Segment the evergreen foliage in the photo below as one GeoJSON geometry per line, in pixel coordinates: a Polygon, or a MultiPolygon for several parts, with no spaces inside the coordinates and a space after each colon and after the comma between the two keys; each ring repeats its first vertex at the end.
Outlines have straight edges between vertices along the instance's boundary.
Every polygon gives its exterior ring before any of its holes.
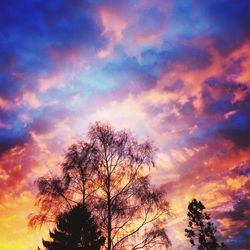
{"type": "Polygon", "coordinates": [[[198,243],[198,250],[222,250],[227,249],[224,243],[219,244],[216,237],[216,228],[212,222],[210,222],[210,215],[203,210],[205,210],[205,206],[199,201],[198,202],[195,198],[189,204],[188,209],[188,213],[187,215],[189,219],[188,225],[186,229],[185,230],[186,234],[185,235],[189,240],[192,246],[194,246],[198,243]]]}
{"type": "Polygon", "coordinates": [[[99,250],[105,242],[105,237],[103,237],[90,213],[85,205],[79,204],[79,205],[72,207],[69,211],[59,215],[57,221],[56,228],[52,231],[50,231],[50,236],[53,241],[47,241],[43,240],[43,244],[47,250],[99,250]]]}

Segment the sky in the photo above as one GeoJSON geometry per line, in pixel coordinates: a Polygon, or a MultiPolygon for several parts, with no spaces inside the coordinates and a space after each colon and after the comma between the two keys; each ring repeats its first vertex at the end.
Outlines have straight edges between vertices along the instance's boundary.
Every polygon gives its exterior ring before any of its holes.
{"type": "Polygon", "coordinates": [[[191,249],[183,232],[187,224],[187,205],[194,198],[201,200],[211,214],[212,220],[218,228],[218,237],[232,249],[247,249],[250,244],[250,183],[249,179],[250,163],[250,0],[174,0],[104,0],[55,0],[51,1],[33,0],[1,0],[0,5],[0,224],[0,250],[33,250],[39,245],[47,230],[31,230],[27,224],[27,216],[34,211],[37,189],[34,183],[37,178],[49,173],[58,172],[60,162],[68,147],[85,136],[91,124],[97,121],[109,122],[116,130],[128,129],[141,141],[149,138],[157,148],[156,161],[158,167],[152,170],[152,183],[161,186],[166,191],[175,215],[169,221],[166,228],[174,249],[191,249]]]}

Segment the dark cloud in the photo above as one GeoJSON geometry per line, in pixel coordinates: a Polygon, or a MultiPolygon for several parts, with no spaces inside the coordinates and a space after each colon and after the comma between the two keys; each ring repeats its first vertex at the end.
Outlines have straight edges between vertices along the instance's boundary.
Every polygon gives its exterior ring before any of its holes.
{"type": "Polygon", "coordinates": [[[250,225],[246,226],[248,227],[242,229],[238,235],[233,237],[232,239],[228,240],[228,244],[230,247],[230,249],[248,249],[248,248],[250,245],[250,231],[249,227],[250,225]]]}
{"type": "Polygon", "coordinates": [[[177,106],[181,115],[188,117],[190,117],[190,114],[194,114],[195,113],[195,109],[193,104],[194,98],[189,98],[189,100],[183,104],[184,105],[178,104],[177,106]]]}
{"type": "Polygon", "coordinates": [[[31,126],[31,129],[35,132],[39,134],[41,134],[46,133],[50,131],[55,127],[56,123],[55,119],[49,119],[48,115],[43,117],[40,117],[34,120],[34,121],[31,126]]]}
{"type": "Polygon", "coordinates": [[[250,96],[248,95],[243,99],[238,101],[234,101],[236,91],[241,92],[243,94],[247,93],[248,89],[246,85],[236,82],[226,80],[225,77],[213,77],[206,80],[204,84],[202,95],[204,107],[204,116],[213,117],[218,117],[218,120],[214,120],[211,126],[207,131],[209,131],[211,136],[220,136],[233,142],[237,147],[242,148],[246,148],[250,146],[250,111],[250,96]],[[234,111],[231,115],[225,118],[224,114],[234,111]]]}
{"type": "Polygon", "coordinates": [[[1,54],[0,63],[0,73],[4,73],[8,72],[16,66],[17,62],[17,57],[15,53],[8,51],[6,51],[2,49],[2,50],[0,49],[1,54]]]}
{"type": "Polygon", "coordinates": [[[246,59],[246,57],[247,56],[243,55],[239,58],[235,59],[230,59],[228,64],[225,67],[224,65],[224,69],[225,75],[230,76],[237,76],[244,72],[244,70],[242,66],[242,62],[243,64],[246,59]]]}
{"type": "Polygon", "coordinates": [[[159,51],[151,50],[153,49],[145,50],[142,54],[142,63],[146,65],[150,65],[151,69],[159,72],[172,69],[170,68],[177,63],[184,65],[190,70],[197,69],[203,69],[211,64],[211,58],[208,52],[205,48],[200,47],[196,47],[185,45],[173,43],[173,44],[169,43],[164,47],[169,49],[167,50],[159,51]],[[155,67],[155,69],[151,67],[155,67]]]}
{"type": "Polygon", "coordinates": [[[240,110],[236,112],[236,113],[220,123],[219,134],[226,138],[227,139],[231,140],[237,146],[241,148],[246,148],[250,146],[250,95],[248,95],[244,100],[238,103],[240,110]]]}
{"type": "Polygon", "coordinates": [[[88,1],[59,1],[55,0],[50,2],[38,1],[10,1],[1,3],[2,15],[1,14],[3,32],[6,38],[19,47],[34,49],[38,49],[42,46],[43,49],[49,46],[61,47],[65,49],[70,48],[73,46],[87,45],[90,47],[97,47],[103,42],[98,39],[100,38],[101,28],[97,23],[94,14],[91,9],[91,5],[86,2],[88,1]],[[19,45],[17,43],[22,41],[23,43],[19,45]]]}
{"type": "Polygon", "coordinates": [[[227,128],[220,131],[220,134],[227,139],[229,139],[237,146],[241,148],[246,148],[250,146],[250,129],[233,129],[227,128]]]}
{"type": "Polygon", "coordinates": [[[0,128],[0,154],[1,154],[17,146],[22,146],[31,139],[29,132],[29,127],[25,125],[22,121],[19,120],[18,114],[24,110],[15,109],[17,110],[7,111],[0,110],[0,122],[6,125],[5,126],[5,127],[0,128]]]}
{"type": "Polygon", "coordinates": [[[167,34],[166,39],[191,39],[200,35],[213,40],[217,49],[223,54],[226,55],[241,45],[246,40],[250,38],[250,18],[249,14],[250,10],[250,2],[246,0],[238,1],[236,5],[235,0],[223,0],[219,1],[213,0],[204,2],[200,1],[185,1],[179,0],[172,3],[170,0],[171,11],[168,20],[168,24],[171,28],[167,34]]]}
{"type": "Polygon", "coordinates": [[[234,222],[243,224],[246,225],[236,230],[232,227],[227,229],[227,233],[226,242],[230,248],[235,249],[248,249],[248,248],[250,244],[250,229],[249,231],[250,226],[249,213],[250,204],[250,200],[247,198],[240,198],[242,199],[237,199],[232,211],[220,215],[220,218],[228,218],[233,220],[234,222]]]}
{"type": "Polygon", "coordinates": [[[29,129],[37,133],[38,134],[45,134],[53,130],[58,124],[60,122],[64,120],[70,115],[72,111],[66,107],[59,105],[55,105],[53,106],[43,107],[36,110],[33,115],[33,119],[32,123],[29,124],[29,129]]]}
{"type": "Polygon", "coordinates": [[[66,4],[62,4],[60,0],[59,4],[58,4],[49,9],[46,4],[43,9],[44,18],[48,31],[48,35],[51,42],[51,45],[57,48],[74,48],[82,45],[87,47],[90,50],[95,50],[101,46],[105,45],[105,40],[100,37],[102,31],[101,26],[98,26],[97,22],[94,15],[90,11],[90,6],[83,2],[82,1],[81,5],[79,0],[78,4],[73,4],[72,1],[67,1],[66,4]]]}
{"type": "Polygon", "coordinates": [[[230,218],[237,221],[245,221],[245,219],[250,227],[250,222],[248,212],[247,212],[250,207],[250,199],[239,199],[241,200],[237,200],[235,205],[234,206],[233,211],[227,213],[226,215],[230,218]]]}
{"type": "Polygon", "coordinates": [[[238,1],[236,2],[232,0],[226,0],[218,1],[214,0],[206,2],[203,7],[204,14],[207,18],[210,25],[207,35],[214,39],[216,42],[216,46],[222,54],[226,54],[230,52],[241,45],[243,41],[250,38],[250,25],[249,27],[250,19],[250,14],[249,16],[250,8],[250,2],[246,0],[238,1]]]}
{"type": "Polygon", "coordinates": [[[173,92],[181,90],[183,88],[184,84],[182,81],[178,80],[178,81],[173,82],[175,83],[169,83],[164,89],[167,91],[173,92]]]}
{"type": "Polygon", "coordinates": [[[248,176],[248,175],[250,172],[250,161],[245,161],[243,162],[236,167],[235,167],[233,171],[235,175],[236,174],[239,175],[248,176]]]}
{"type": "Polygon", "coordinates": [[[0,128],[0,154],[5,152],[12,148],[17,146],[21,146],[30,139],[30,135],[29,135],[27,130],[19,126],[23,126],[18,122],[15,123],[12,128],[8,129],[9,128],[0,128]]]}
{"type": "Polygon", "coordinates": [[[249,114],[241,112],[239,112],[227,119],[219,124],[218,134],[223,137],[232,141],[237,147],[242,148],[246,148],[250,146],[250,131],[249,127],[250,125],[250,121],[249,114]]]}
{"type": "Polygon", "coordinates": [[[53,49],[59,54],[72,49],[77,50],[81,53],[92,55],[102,46],[106,43],[105,39],[101,36],[102,28],[98,21],[90,4],[86,1],[58,1],[1,1],[0,6],[0,52],[1,54],[0,67],[2,74],[0,77],[1,88],[1,93],[11,93],[12,96],[18,95],[20,86],[26,85],[37,87],[36,80],[28,83],[27,78],[30,79],[34,76],[42,76],[46,75],[59,66],[54,61],[50,54],[53,49]],[[21,73],[27,77],[24,79],[13,79],[12,73],[21,73]]]}
{"type": "Polygon", "coordinates": [[[233,97],[234,97],[232,93],[229,93],[222,96],[218,99],[214,99],[210,93],[206,92],[203,93],[203,98],[205,105],[204,111],[209,114],[212,115],[218,114],[222,114],[222,115],[232,110],[237,106],[232,104],[233,97]]]}
{"type": "Polygon", "coordinates": [[[14,99],[17,95],[18,97],[21,92],[21,85],[19,81],[15,79],[14,79],[8,75],[4,74],[0,75],[0,96],[5,99],[10,100],[14,99]]]}
{"type": "MultiPolygon", "coordinates": [[[[229,93],[233,94],[235,90],[239,90],[244,91],[248,89],[248,87],[242,83],[235,82],[231,81],[227,81],[229,80],[225,79],[225,76],[221,76],[219,77],[212,77],[205,80],[205,84],[206,84],[210,87],[214,89],[222,91],[225,93],[229,93]]],[[[229,68],[226,69],[225,75],[227,74],[227,70],[231,69],[229,68]]],[[[229,66],[233,66],[232,64],[229,66]]]]}
{"type": "Polygon", "coordinates": [[[141,11],[144,13],[137,13],[139,14],[138,17],[139,17],[138,24],[140,32],[149,31],[153,31],[159,29],[167,20],[166,14],[165,13],[161,11],[160,6],[151,6],[151,8],[142,9],[141,11]]]}

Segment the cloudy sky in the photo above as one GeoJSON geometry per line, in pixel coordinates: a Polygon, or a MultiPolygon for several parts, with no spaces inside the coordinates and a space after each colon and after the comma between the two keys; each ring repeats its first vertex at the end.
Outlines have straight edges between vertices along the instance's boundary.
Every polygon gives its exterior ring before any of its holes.
{"type": "Polygon", "coordinates": [[[184,236],[186,208],[190,200],[195,197],[203,202],[211,213],[222,240],[233,249],[248,249],[250,236],[249,222],[250,208],[250,70],[250,1],[246,0],[174,0],[123,0],[55,0],[51,1],[33,0],[2,0],[0,6],[0,250],[33,250],[40,244],[44,231],[32,230],[27,227],[27,216],[33,211],[37,190],[33,181],[48,172],[55,172],[68,146],[77,140],[83,139],[90,125],[96,121],[110,122],[116,129],[130,129],[139,140],[150,139],[158,149],[156,159],[158,167],[152,171],[152,183],[164,186],[176,215],[170,221],[167,230],[173,244],[173,249],[191,249],[184,236]]]}

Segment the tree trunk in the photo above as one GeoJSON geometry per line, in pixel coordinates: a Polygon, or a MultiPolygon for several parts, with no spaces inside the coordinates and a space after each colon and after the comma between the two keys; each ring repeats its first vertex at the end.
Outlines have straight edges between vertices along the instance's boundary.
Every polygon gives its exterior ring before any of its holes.
{"type": "Polygon", "coordinates": [[[108,248],[106,249],[111,250],[111,245],[112,241],[111,236],[112,227],[111,222],[111,202],[110,185],[110,177],[108,174],[107,185],[107,198],[108,214],[108,248]]]}

